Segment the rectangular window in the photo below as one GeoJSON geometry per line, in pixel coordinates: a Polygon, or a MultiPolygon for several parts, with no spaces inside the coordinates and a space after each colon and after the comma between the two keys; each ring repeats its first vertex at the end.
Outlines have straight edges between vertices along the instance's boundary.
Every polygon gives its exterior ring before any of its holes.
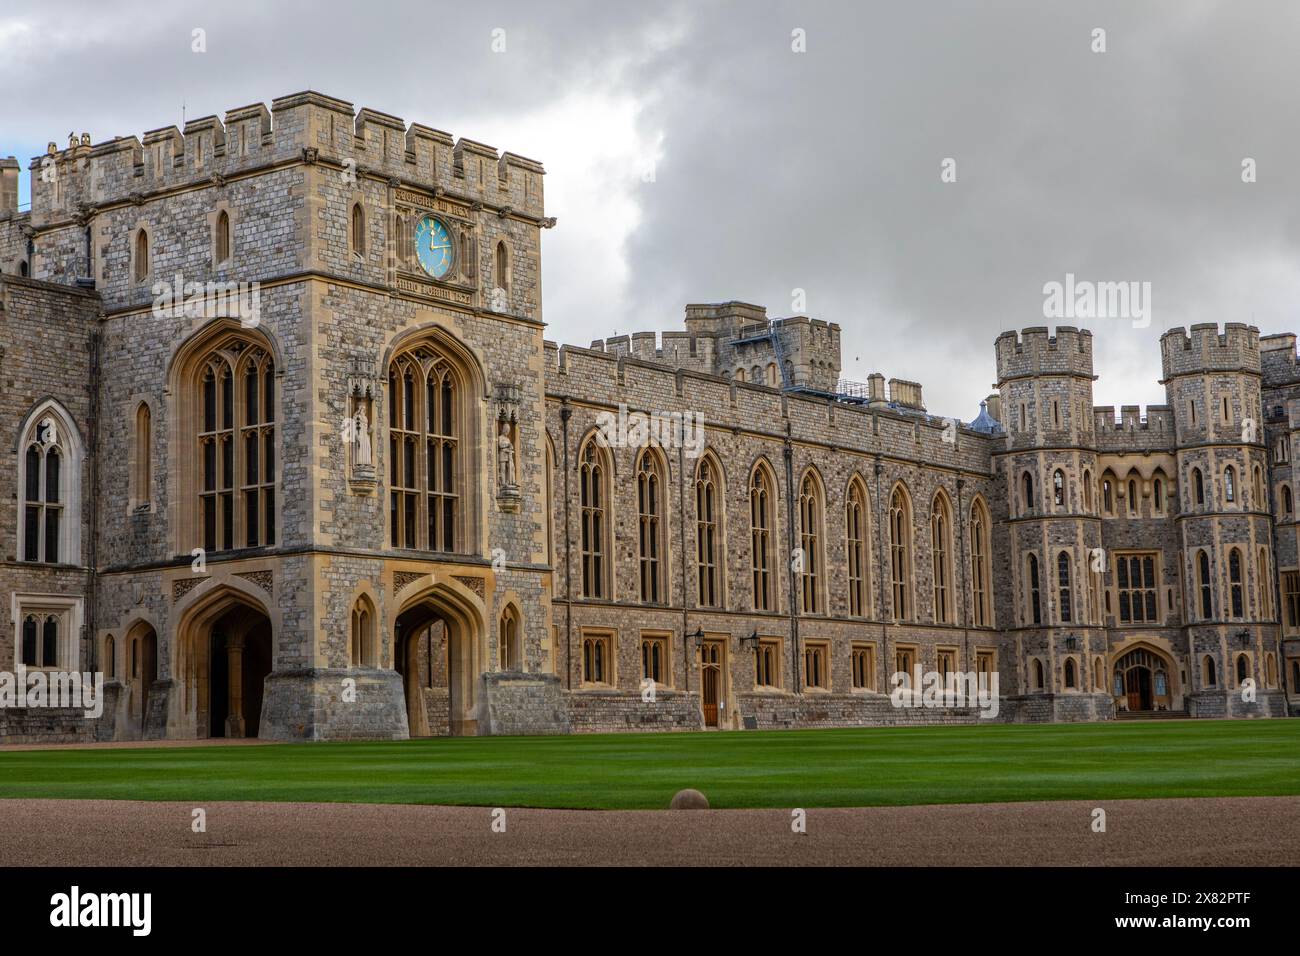
{"type": "Polygon", "coordinates": [[[804,654],[804,683],[806,688],[829,690],[831,685],[829,670],[829,645],[822,643],[810,643],[805,645],[804,654]]]}
{"type": "Polygon", "coordinates": [[[612,686],[614,681],[613,670],[613,634],[606,632],[602,633],[584,632],[582,644],[583,648],[583,672],[582,679],[584,684],[595,685],[612,686]]]}
{"type": "Polygon", "coordinates": [[[875,650],[873,645],[865,644],[856,644],[852,646],[851,657],[852,687],[856,690],[876,690],[874,657],[875,650]]]}
{"type": "Polygon", "coordinates": [[[780,675],[781,647],[779,639],[761,639],[756,654],[756,668],[755,683],[757,687],[771,688],[775,689],[780,687],[780,675]]]}
{"type": "Polygon", "coordinates": [[[1121,623],[1158,623],[1158,597],[1156,580],[1157,554],[1153,553],[1119,554],[1114,557],[1115,581],[1119,607],[1119,619],[1121,623]]]}
{"type": "Polygon", "coordinates": [[[957,653],[955,649],[940,649],[937,651],[936,664],[936,668],[940,675],[945,678],[949,675],[956,672],[957,653]]]}
{"type": "Polygon", "coordinates": [[[995,664],[995,652],[991,650],[977,650],[976,655],[976,673],[982,675],[990,675],[993,673],[995,664]]]}
{"type": "Polygon", "coordinates": [[[667,635],[642,635],[641,643],[642,679],[652,681],[659,686],[669,686],[669,643],[667,635]]]}
{"type": "Polygon", "coordinates": [[[1292,633],[1300,630],[1300,571],[1284,571],[1281,576],[1282,592],[1285,609],[1285,625],[1287,632],[1292,633]]]}

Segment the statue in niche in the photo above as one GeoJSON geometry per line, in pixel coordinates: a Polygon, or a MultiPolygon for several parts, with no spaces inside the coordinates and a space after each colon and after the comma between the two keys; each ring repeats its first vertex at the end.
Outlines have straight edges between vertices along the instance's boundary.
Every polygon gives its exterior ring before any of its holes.
{"type": "Polygon", "coordinates": [[[354,427],[356,446],[354,464],[362,466],[369,466],[373,464],[371,439],[369,433],[369,424],[364,402],[359,402],[354,419],[354,427]]]}
{"type": "Polygon", "coordinates": [[[516,486],[515,475],[515,455],[514,446],[510,436],[510,421],[503,420],[501,424],[501,431],[497,442],[498,448],[498,461],[499,483],[503,490],[512,489],[516,486]]]}

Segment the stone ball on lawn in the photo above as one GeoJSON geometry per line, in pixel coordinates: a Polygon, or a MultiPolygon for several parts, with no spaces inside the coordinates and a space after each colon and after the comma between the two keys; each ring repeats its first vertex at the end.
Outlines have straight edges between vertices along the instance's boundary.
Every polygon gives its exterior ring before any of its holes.
{"type": "Polygon", "coordinates": [[[709,809],[709,804],[707,799],[700,791],[692,789],[684,789],[675,794],[670,804],[670,808],[675,810],[682,809],[709,809]]]}

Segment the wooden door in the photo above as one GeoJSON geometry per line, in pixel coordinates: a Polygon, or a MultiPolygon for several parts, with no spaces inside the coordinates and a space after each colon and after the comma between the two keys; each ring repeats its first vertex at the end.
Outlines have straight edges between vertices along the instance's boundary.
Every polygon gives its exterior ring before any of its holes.
{"type": "Polygon", "coordinates": [[[719,723],[719,703],[721,696],[722,672],[722,646],[720,642],[706,640],[701,647],[702,707],[705,727],[717,727],[719,723]]]}

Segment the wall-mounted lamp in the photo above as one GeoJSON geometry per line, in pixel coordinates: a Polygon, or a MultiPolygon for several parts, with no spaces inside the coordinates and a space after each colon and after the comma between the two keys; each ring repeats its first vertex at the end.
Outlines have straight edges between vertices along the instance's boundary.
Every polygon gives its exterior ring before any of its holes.
{"type": "Polygon", "coordinates": [[[742,647],[747,644],[751,644],[754,651],[757,652],[759,645],[759,635],[755,629],[749,636],[740,637],[740,643],[742,647]]]}

